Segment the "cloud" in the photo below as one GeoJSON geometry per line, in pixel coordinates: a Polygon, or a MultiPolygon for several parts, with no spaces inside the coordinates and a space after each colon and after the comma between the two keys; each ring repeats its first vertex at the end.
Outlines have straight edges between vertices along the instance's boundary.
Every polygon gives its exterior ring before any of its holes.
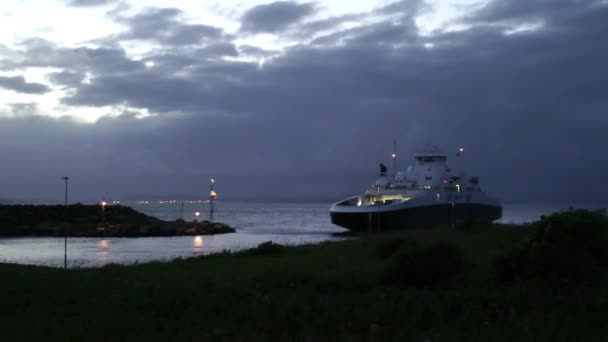
{"type": "Polygon", "coordinates": [[[72,0],[69,2],[69,6],[80,7],[88,7],[104,5],[115,3],[119,1],[120,0],[72,0]]]}
{"type": "Polygon", "coordinates": [[[28,94],[43,94],[49,92],[50,88],[44,84],[32,82],[27,82],[23,76],[18,76],[10,77],[0,76],[0,88],[3,88],[15,91],[16,92],[28,94]]]}
{"type": "MultiPolygon", "coordinates": [[[[18,65],[51,65],[76,74],[86,71],[94,75],[88,83],[73,83],[73,90],[62,101],[66,105],[125,107],[124,115],[104,117],[93,125],[79,125],[67,119],[53,120],[37,116],[0,119],[0,153],[8,166],[0,186],[8,194],[52,193],[56,179],[48,175],[68,172],[81,180],[77,188],[82,198],[108,192],[119,195],[140,194],[203,194],[201,179],[216,177],[222,198],[321,198],[328,202],[362,191],[375,178],[377,163],[388,159],[394,137],[398,140],[401,168],[410,163],[415,147],[429,141],[443,146],[452,157],[452,150],[462,145],[467,152],[464,160],[449,159],[454,169],[462,167],[479,176],[485,189],[505,201],[557,201],[571,203],[602,201],[607,188],[598,182],[608,170],[608,163],[598,151],[608,128],[605,69],[608,47],[599,43],[605,34],[604,24],[608,19],[608,6],[595,4],[564,12],[540,0],[532,0],[546,26],[516,34],[504,34],[503,18],[524,18],[513,9],[489,6],[468,16],[469,29],[422,36],[412,24],[411,8],[398,7],[390,17],[329,35],[323,43],[299,43],[268,59],[261,67],[256,61],[240,61],[216,57],[234,54],[234,44],[221,39],[201,46],[181,47],[166,45],[135,62],[120,49],[66,49],[40,41],[27,43],[18,65]],[[139,110],[160,114],[137,120],[139,110]],[[51,168],[40,172],[41,162],[51,168]]],[[[36,111],[24,106],[8,110],[36,111]]]]}
{"type": "Polygon", "coordinates": [[[103,47],[93,48],[86,47],[66,48],[44,39],[34,38],[25,41],[20,44],[19,49],[13,51],[13,58],[6,60],[0,60],[0,70],[19,70],[30,67],[39,68],[58,68],[70,73],[76,73],[81,74],[85,72],[89,72],[93,74],[112,74],[128,72],[136,72],[145,68],[141,61],[134,61],[128,57],[123,49],[119,48],[107,48],[103,47]]]}
{"type": "Polygon", "coordinates": [[[48,78],[53,84],[66,86],[67,87],[73,87],[81,84],[85,77],[84,73],[65,71],[55,72],[48,74],[48,78]]]}
{"type": "Polygon", "coordinates": [[[313,3],[304,3],[300,4],[288,1],[277,1],[269,4],[259,5],[252,8],[245,12],[241,19],[241,30],[246,32],[259,33],[263,32],[272,33],[278,32],[294,24],[311,15],[315,12],[315,7],[313,3]]]}
{"type": "Polygon", "coordinates": [[[201,24],[186,24],[182,23],[184,14],[180,9],[174,8],[150,8],[132,17],[123,17],[119,15],[114,15],[115,20],[128,26],[127,32],[114,39],[123,40],[148,40],[155,41],[164,45],[196,45],[211,40],[216,40],[222,37],[223,30],[213,26],[201,24]]]}
{"type": "Polygon", "coordinates": [[[238,46],[238,51],[239,51],[244,55],[249,56],[253,56],[258,58],[265,57],[269,57],[275,55],[279,55],[281,51],[277,50],[269,50],[261,48],[256,46],[245,44],[243,45],[238,46]]]}

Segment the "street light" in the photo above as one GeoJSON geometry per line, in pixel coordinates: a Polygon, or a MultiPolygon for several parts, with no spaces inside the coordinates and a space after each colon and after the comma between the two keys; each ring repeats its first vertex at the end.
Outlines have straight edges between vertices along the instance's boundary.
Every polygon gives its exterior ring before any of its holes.
{"type": "Polygon", "coordinates": [[[198,219],[201,213],[200,212],[196,212],[193,214],[195,217],[194,222],[198,222],[198,219]]]}
{"type": "MultiPolygon", "coordinates": [[[[65,222],[64,225],[64,269],[67,269],[67,222],[65,222]]],[[[67,219],[68,191],[68,183],[69,177],[65,176],[61,177],[62,178],[60,179],[65,181],[65,193],[64,202],[66,218],[67,219]]]]}
{"type": "Polygon", "coordinates": [[[105,208],[107,204],[107,202],[105,201],[103,201],[99,204],[101,204],[102,210],[102,223],[105,223],[106,219],[105,218],[105,208]]]}
{"type": "Polygon", "coordinates": [[[214,222],[214,201],[217,197],[217,193],[214,191],[214,187],[215,181],[212,177],[212,179],[210,179],[210,193],[209,202],[210,216],[209,220],[210,222],[214,222]]]}

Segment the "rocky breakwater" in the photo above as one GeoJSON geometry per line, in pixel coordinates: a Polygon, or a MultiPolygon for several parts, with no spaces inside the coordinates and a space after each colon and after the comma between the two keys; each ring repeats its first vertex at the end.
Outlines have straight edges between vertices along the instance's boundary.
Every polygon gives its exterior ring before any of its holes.
{"type": "Polygon", "coordinates": [[[25,236],[62,236],[66,234],[73,237],[96,237],[100,236],[113,237],[137,237],[220,234],[236,232],[234,228],[222,223],[205,221],[199,222],[187,222],[183,220],[165,221],[139,212],[127,206],[116,205],[106,206],[104,210],[100,205],[89,205],[77,204],[68,206],[56,205],[0,205],[0,236],[8,237],[25,236]]]}

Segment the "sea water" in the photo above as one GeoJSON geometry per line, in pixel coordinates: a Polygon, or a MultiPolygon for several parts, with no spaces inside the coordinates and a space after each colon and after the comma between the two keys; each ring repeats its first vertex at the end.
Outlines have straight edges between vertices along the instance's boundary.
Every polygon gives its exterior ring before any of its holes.
{"type": "MultiPolygon", "coordinates": [[[[236,228],[236,233],[206,236],[147,237],[143,238],[68,238],[68,267],[95,267],[113,263],[128,264],[197,256],[226,250],[235,251],[254,247],[265,241],[272,241],[280,244],[293,245],[308,243],[317,243],[328,240],[343,239],[334,234],[346,231],[330,222],[328,203],[276,203],[230,202],[217,201],[215,205],[215,220],[236,228]]],[[[26,238],[0,238],[0,262],[52,266],[64,266],[64,238],[28,237],[26,238]]],[[[209,219],[209,207],[207,203],[173,202],[126,202],[122,204],[131,206],[138,211],[166,220],[184,219],[194,220],[196,211],[200,213],[199,220],[209,219]]],[[[503,217],[499,222],[508,223],[534,222],[542,215],[569,208],[569,205],[551,204],[509,204],[503,206],[503,217]]],[[[592,208],[607,207],[599,205],[581,205],[576,207],[592,208]]],[[[108,205],[107,210],[113,210],[108,205]]]]}

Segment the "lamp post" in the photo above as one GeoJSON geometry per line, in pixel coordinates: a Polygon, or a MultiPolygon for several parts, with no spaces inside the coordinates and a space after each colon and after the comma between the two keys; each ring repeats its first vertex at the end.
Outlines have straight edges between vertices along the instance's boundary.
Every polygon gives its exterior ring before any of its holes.
{"type": "Polygon", "coordinates": [[[195,218],[194,217],[194,222],[198,222],[198,219],[201,214],[200,212],[196,212],[193,214],[195,218]]]}
{"type": "Polygon", "coordinates": [[[105,212],[105,208],[107,204],[107,202],[105,201],[103,201],[99,204],[101,204],[102,210],[102,222],[104,225],[106,221],[105,212]]]}
{"type": "MultiPolygon", "coordinates": [[[[64,223],[64,269],[67,269],[67,227],[66,225],[67,223],[68,222],[64,223]]],[[[65,176],[60,179],[65,181],[65,193],[64,202],[66,218],[67,218],[68,195],[68,183],[69,177],[65,176]]]]}
{"type": "Polygon", "coordinates": [[[212,222],[214,222],[214,210],[215,210],[214,206],[214,202],[217,196],[217,194],[214,190],[215,179],[210,179],[210,194],[209,201],[210,213],[210,217],[209,221],[212,222]]]}

